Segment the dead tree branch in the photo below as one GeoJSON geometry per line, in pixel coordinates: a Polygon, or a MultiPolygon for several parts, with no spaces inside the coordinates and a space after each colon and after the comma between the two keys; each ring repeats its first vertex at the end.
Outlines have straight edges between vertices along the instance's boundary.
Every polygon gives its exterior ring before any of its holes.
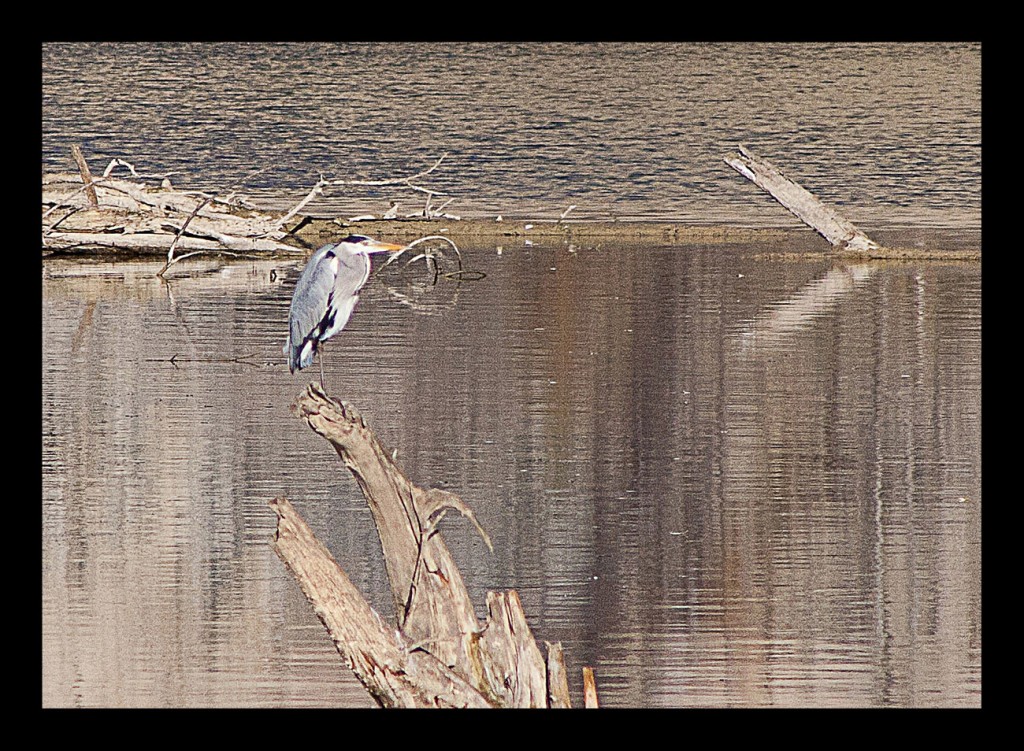
{"type": "Polygon", "coordinates": [[[99,205],[97,195],[93,183],[93,179],[90,170],[79,146],[77,144],[72,146],[72,155],[79,168],[87,197],[91,208],[98,209],[99,205]]]}
{"type": "Polygon", "coordinates": [[[490,548],[490,541],[466,504],[448,491],[421,488],[411,484],[353,406],[333,400],[315,384],[309,384],[293,408],[312,430],[331,443],[363,491],[379,533],[397,618],[397,633],[372,611],[313,535],[300,527],[298,517],[288,502],[278,498],[271,504],[279,516],[275,548],[297,579],[338,649],[359,678],[381,706],[456,706],[541,707],[570,705],[561,645],[548,645],[547,657],[543,656],[530,631],[520,599],[514,591],[487,594],[488,618],[480,625],[460,573],[437,527],[447,510],[456,510],[472,521],[490,548]]]}

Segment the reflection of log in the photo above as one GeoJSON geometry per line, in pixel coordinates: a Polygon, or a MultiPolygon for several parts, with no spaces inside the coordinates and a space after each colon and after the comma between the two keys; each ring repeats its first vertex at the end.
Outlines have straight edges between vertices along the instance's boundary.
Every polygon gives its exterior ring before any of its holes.
{"type": "Polygon", "coordinates": [[[448,510],[456,510],[475,524],[489,547],[490,542],[463,501],[443,490],[417,488],[405,477],[354,408],[329,398],[317,385],[311,384],[299,399],[294,409],[312,429],[332,444],[363,491],[379,532],[398,622],[398,631],[392,629],[368,606],[324,548],[313,537],[289,503],[281,498],[271,503],[279,515],[276,550],[295,575],[342,656],[381,706],[469,706],[524,707],[569,706],[561,645],[549,645],[546,660],[532,637],[517,592],[487,593],[488,620],[480,626],[460,573],[436,527],[448,510]]]}
{"type": "Polygon", "coordinates": [[[826,238],[835,248],[859,251],[878,250],[878,245],[833,209],[826,206],[811,193],[782,175],[778,169],[765,160],[754,155],[744,147],[740,146],[741,156],[725,158],[726,163],[759,186],[799,218],[826,238]]]}
{"type": "Polygon", "coordinates": [[[871,279],[877,268],[864,263],[839,268],[832,268],[821,277],[810,282],[789,298],[775,303],[739,331],[737,341],[744,352],[770,353],[788,338],[812,325],[831,312],[858,286],[871,279]]]}

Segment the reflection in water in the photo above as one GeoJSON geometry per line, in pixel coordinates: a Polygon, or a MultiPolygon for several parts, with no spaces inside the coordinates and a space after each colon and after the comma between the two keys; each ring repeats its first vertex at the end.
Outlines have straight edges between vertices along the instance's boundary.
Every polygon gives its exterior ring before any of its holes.
{"type": "Polygon", "coordinates": [[[846,295],[873,275],[874,269],[868,263],[842,268],[833,268],[789,298],[771,306],[767,311],[760,313],[740,335],[739,346],[744,349],[762,350],[783,345],[788,337],[811,326],[821,317],[831,314],[846,295]]]}
{"type": "MultiPolygon", "coordinates": [[[[960,362],[948,362],[941,351],[944,341],[927,322],[942,318],[936,309],[946,291],[937,271],[881,275],[873,305],[844,299],[873,291],[864,284],[877,276],[878,268],[857,267],[828,272],[773,308],[754,328],[755,359],[744,345],[725,364],[730,373],[724,439],[723,535],[732,541],[725,567],[733,573],[736,600],[748,605],[735,611],[738,626],[750,631],[752,639],[743,677],[747,700],[754,703],[814,704],[818,673],[847,694],[836,703],[860,704],[859,695],[876,695],[882,704],[917,705],[930,703],[962,680],[963,666],[976,658],[980,645],[972,633],[977,627],[970,602],[958,597],[981,579],[978,553],[964,546],[963,530],[977,510],[966,505],[967,487],[947,476],[915,481],[923,469],[959,463],[977,451],[978,428],[935,440],[949,425],[940,415],[944,399],[934,374],[978,369],[977,353],[960,362]],[[774,634],[789,634],[783,651],[808,663],[811,673],[777,674],[770,659],[774,634]],[[967,632],[937,631],[943,617],[972,623],[967,632]],[[833,360],[830,373],[820,372],[821,360],[833,360]],[[918,619],[936,620],[924,629],[918,619]]],[[[743,329],[738,341],[747,346],[751,329],[743,329]]]]}
{"type": "MultiPolygon", "coordinates": [[[[442,528],[480,609],[487,589],[517,588],[538,638],[565,644],[572,690],[580,696],[579,665],[594,665],[603,702],[609,706],[806,705],[977,706],[980,702],[980,276],[976,266],[928,264],[830,270],[822,261],[765,261],[759,248],[666,247],[579,249],[536,247],[463,249],[484,280],[422,289],[422,267],[388,268],[373,277],[325,366],[329,389],[358,407],[414,482],[448,488],[470,503],[495,543],[492,556],[466,524],[445,522],[442,528]]],[[[302,264],[237,263],[164,283],[153,276],[160,263],[111,265],[48,259],[43,270],[43,702],[50,706],[368,706],[371,702],[338,658],[301,594],[270,548],[273,496],[291,498],[376,608],[392,613],[378,542],[360,492],[335,455],[288,411],[307,379],[290,376],[281,356],[290,292],[302,264]]]]}

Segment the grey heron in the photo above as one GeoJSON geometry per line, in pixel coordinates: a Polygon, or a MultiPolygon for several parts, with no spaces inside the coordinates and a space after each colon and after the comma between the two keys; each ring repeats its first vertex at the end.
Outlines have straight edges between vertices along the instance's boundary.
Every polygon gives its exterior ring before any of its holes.
{"type": "MultiPolygon", "coordinates": [[[[284,349],[292,373],[311,365],[316,354],[327,340],[340,331],[347,323],[359,298],[359,292],[367,281],[371,267],[369,254],[402,251],[406,246],[377,241],[362,235],[351,235],[340,241],[323,246],[314,253],[300,275],[293,294],[289,315],[289,333],[284,349]]],[[[320,356],[321,382],[323,387],[323,362],[320,356]]]]}

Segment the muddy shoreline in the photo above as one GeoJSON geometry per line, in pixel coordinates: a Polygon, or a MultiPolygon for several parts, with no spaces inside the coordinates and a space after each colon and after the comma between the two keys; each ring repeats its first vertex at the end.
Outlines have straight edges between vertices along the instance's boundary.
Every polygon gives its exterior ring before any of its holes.
{"type": "MultiPolygon", "coordinates": [[[[413,219],[348,221],[305,218],[293,228],[291,235],[298,250],[304,246],[311,250],[350,234],[365,234],[381,240],[408,242],[429,235],[444,235],[464,249],[480,244],[495,245],[572,245],[584,248],[613,243],[627,246],[644,244],[722,246],[762,244],[773,258],[814,255],[865,260],[912,260],[981,261],[980,233],[936,230],[912,230],[874,233],[886,246],[876,253],[843,253],[835,250],[819,235],[808,228],[751,228],[715,225],[701,226],[670,222],[570,221],[467,219],[413,219]]],[[[148,250],[128,250],[105,247],[83,248],[58,251],[44,250],[44,256],[72,256],[129,258],[162,256],[163,252],[148,250]]],[[[285,254],[262,252],[252,254],[263,259],[285,254]]]]}

